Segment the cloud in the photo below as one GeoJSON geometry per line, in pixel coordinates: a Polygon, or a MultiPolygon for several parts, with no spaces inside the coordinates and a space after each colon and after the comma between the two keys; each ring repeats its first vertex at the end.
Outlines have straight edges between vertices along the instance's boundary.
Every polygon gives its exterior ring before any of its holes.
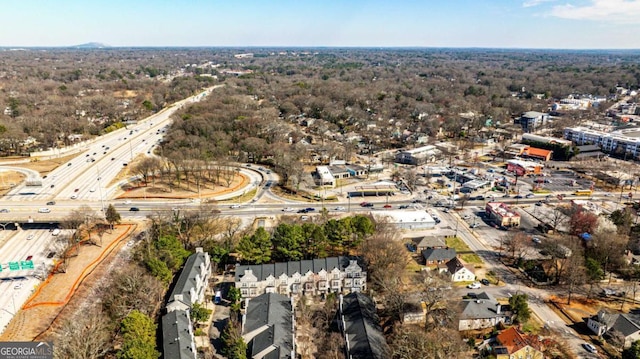
{"type": "Polygon", "coordinates": [[[546,2],[558,1],[556,0],[528,0],[523,2],[522,6],[526,8],[529,7],[534,7],[542,4],[546,2]]]}
{"type": "Polygon", "coordinates": [[[631,23],[640,24],[640,0],[590,0],[590,3],[586,5],[575,5],[569,4],[553,6],[550,13],[551,15],[559,18],[581,20],[611,21],[621,23],[631,23]]]}

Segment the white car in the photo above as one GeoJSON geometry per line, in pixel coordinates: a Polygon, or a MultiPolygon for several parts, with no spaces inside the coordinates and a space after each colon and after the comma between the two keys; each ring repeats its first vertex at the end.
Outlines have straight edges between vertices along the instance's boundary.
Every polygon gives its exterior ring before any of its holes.
{"type": "Polygon", "coordinates": [[[538,237],[532,237],[532,241],[537,244],[540,244],[541,243],[541,239],[538,237]]]}
{"type": "Polygon", "coordinates": [[[229,207],[232,209],[237,209],[241,207],[239,204],[234,204],[229,207]]]}
{"type": "Polygon", "coordinates": [[[596,354],[597,352],[597,350],[592,344],[588,343],[583,343],[582,345],[588,352],[596,354]]]}
{"type": "Polygon", "coordinates": [[[345,211],[345,207],[341,206],[336,207],[334,210],[337,211],[345,211]]]}
{"type": "Polygon", "coordinates": [[[467,287],[467,288],[472,289],[480,289],[481,287],[481,283],[477,282],[474,282],[470,284],[467,287]]]}
{"type": "Polygon", "coordinates": [[[95,188],[92,188],[88,191],[91,192],[93,192],[91,193],[95,192],[95,188]]]}
{"type": "Polygon", "coordinates": [[[291,207],[287,207],[283,209],[282,210],[282,211],[287,212],[294,212],[295,210],[295,209],[291,207]]]}
{"type": "Polygon", "coordinates": [[[14,290],[15,289],[17,290],[22,288],[22,283],[18,283],[14,286],[14,290]]]}
{"type": "Polygon", "coordinates": [[[27,236],[27,240],[31,240],[36,237],[35,236],[34,234],[33,234],[31,234],[27,236]]]}
{"type": "Polygon", "coordinates": [[[52,211],[48,208],[40,208],[38,211],[38,213],[49,213],[52,211]]]}
{"type": "Polygon", "coordinates": [[[77,199],[77,195],[75,194],[74,194],[69,198],[74,200],[77,199]]]}
{"type": "Polygon", "coordinates": [[[608,193],[608,192],[603,195],[606,197],[611,197],[614,195],[612,193],[608,193]]]}

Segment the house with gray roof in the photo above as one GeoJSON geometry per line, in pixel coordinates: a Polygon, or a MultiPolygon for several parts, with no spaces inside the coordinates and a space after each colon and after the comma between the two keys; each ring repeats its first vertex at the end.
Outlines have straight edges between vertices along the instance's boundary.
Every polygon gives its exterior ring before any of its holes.
{"type": "Polygon", "coordinates": [[[191,308],[194,303],[198,302],[202,303],[205,299],[205,292],[208,286],[209,279],[211,275],[211,268],[210,257],[208,253],[204,252],[202,248],[196,248],[196,252],[188,257],[169,297],[166,307],[168,311],[179,309],[186,310],[191,308]]]}
{"type": "Polygon", "coordinates": [[[250,300],[247,299],[246,311],[242,318],[242,337],[248,345],[249,358],[278,359],[290,359],[295,358],[295,323],[292,299],[276,293],[265,293],[250,300]]]}
{"type": "Polygon", "coordinates": [[[250,298],[258,296],[264,293],[277,293],[288,296],[301,294],[310,295],[320,295],[328,293],[358,292],[366,290],[366,283],[367,275],[363,261],[358,257],[350,257],[341,256],[320,259],[306,260],[254,265],[240,265],[236,266],[235,285],[240,291],[243,298],[250,298]]]}
{"type": "Polygon", "coordinates": [[[422,255],[425,261],[425,265],[430,266],[436,266],[447,262],[456,257],[457,254],[455,249],[446,247],[444,248],[428,248],[422,251],[422,255]]]}
{"type": "Polygon", "coordinates": [[[492,296],[489,293],[483,292],[478,294],[471,298],[463,299],[461,304],[462,310],[459,319],[459,329],[460,331],[490,328],[500,323],[511,324],[512,312],[504,310],[503,306],[492,296]]]}
{"type": "Polygon", "coordinates": [[[189,315],[189,311],[183,310],[174,310],[164,315],[161,320],[163,343],[163,352],[164,358],[173,358],[177,359],[196,358],[196,347],[191,322],[189,315]]]}
{"type": "Polygon", "coordinates": [[[376,311],[376,307],[374,301],[369,297],[361,293],[352,293],[340,297],[339,306],[339,316],[340,320],[339,325],[345,339],[347,355],[348,359],[381,359],[388,358],[388,347],[382,331],[376,311]]]}
{"type": "Polygon", "coordinates": [[[588,319],[587,325],[597,336],[611,335],[613,331],[621,334],[624,338],[625,342],[624,346],[626,347],[630,346],[633,342],[640,339],[640,316],[635,314],[615,313],[611,313],[601,309],[596,315],[588,319]]]}
{"type": "Polygon", "coordinates": [[[426,237],[419,238],[416,240],[417,244],[417,250],[422,251],[429,248],[445,248],[446,246],[445,242],[444,237],[436,236],[424,236],[426,237]]]}
{"type": "Polygon", "coordinates": [[[211,274],[211,266],[209,254],[199,247],[194,254],[188,257],[170,295],[165,308],[167,313],[162,316],[161,322],[162,326],[163,348],[164,358],[179,359],[185,359],[196,358],[196,351],[195,340],[190,319],[190,311],[194,303],[203,303],[211,274]]]}

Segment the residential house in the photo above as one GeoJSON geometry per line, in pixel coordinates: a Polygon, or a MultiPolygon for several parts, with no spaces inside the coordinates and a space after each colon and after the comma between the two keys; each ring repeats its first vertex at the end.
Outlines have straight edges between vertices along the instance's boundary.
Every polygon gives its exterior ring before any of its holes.
{"type": "Polygon", "coordinates": [[[459,331],[484,329],[493,327],[500,323],[510,324],[512,315],[509,311],[503,310],[502,305],[492,296],[489,293],[484,292],[477,294],[476,298],[463,299],[462,304],[462,310],[459,319],[459,331]]]}
{"type": "Polygon", "coordinates": [[[340,298],[339,305],[339,326],[344,336],[346,345],[347,359],[381,359],[388,358],[388,347],[379,322],[374,301],[369,297],[361,293],[352,293],[340,298]]]}
{"type": "Polygon", "coordinates": [[[536,336],[521,333],[516,327],[511,327],[511,328],[504,330],[497,335],[494,350],[496,355],[496,359],[517,359],[521,358],[532,359],[544,359],[543,346],[536,336]]]}
{"type": "Polygon", "coordinates": [[[456,257],[457,254],[455,248],[444,247],[446,248],[427,248],[422,251],[422,255],[425,261],[425,265],[430,266],[436,266],[447,263],[452,259],[456,257]]]}
{"type": "Polygon", "coordinates": [[[441,268],[441,272],[446,272],[450,277],[452,282],[460,282],[471,281],[475,280],[476,276],[474,271],[473,266],[465,265],[459,258],[455,257],[450,260],[441,268]]]}
{"type": "Polygon", "coordinates": [[[188,310],[174,310],[162,316],[161,320],[163,341],[163,354],[164,358],[170,358],[183,359],[190,358],[194,359],[197,358],[197,349],[195,343],[195,339],[188,310]]]}
{"type": "Polygon", "coordinates": [[[446,248],[445,239],[440,237],[434,236],[426,236],[421,238],[417,238],[416,243],[417,250],[421,252],[429,248],[446,248]]]}
{"type": "Polygon", "coordinates": [[[248,347],[248,358],[285,359],[295,359],[295,324],[293,300],[285,296],[275,293],[264,293],[250,300],[247,299],[246,311],[242,318],[242,336],[248,347]]]}
{"type": "Polygon", "coordinates": [[[340,256],[320,259],[285,262],[255,265],[240,265],[236,266],[235,286],[240,289],[243,298],[251,298],[266,293],[278,293],[286,296],[299,294],[310,295],[321,295],[329,293],[357,292],[366,290],[366,284],[367,274],[362,259],[358,257],[348,257],[340,256]]]}
{"type": "Polygon", "coordinates": [[[493,222],[500,226],[505,227],[518,227],[520,224],[520,215],[504,203],[498,202],[488,202],[485,208],[485,212],[488,218],[493,222]]]}
{"type": "Polygon", "coordinates": [[[601,337],[606,334],[611,335],[614,330],[616,332],[623,336],[625,342],[624,345],[626,347],[630,346],[633,342],[640,339],[640,315],[635,314],[615,313],[611,313],[601,309],[595,316],[588,318],[587,325],[592,332],[601,337]]]}
{"type": "Polygon", "coordinates": [[[166,306],[168,312],[178,309],[189,310],[195,302],[202,303],[205,301],[205,294],[211,274],[211,264],[209,254],[199,247],[194,254],[188,257],[172,291],[166,306]]]}
{"type": "Polygon", "coordinates": [[[164,358],[187,359],[196,358],[196,351],[195,340],[191,325],[190,311],[194,303],[204,303],[206,292],[211,274],[211,264],[209,255],[198,246],[195,253],[188,257],[165,306],[166,312],[161,318],[164,358]]]}

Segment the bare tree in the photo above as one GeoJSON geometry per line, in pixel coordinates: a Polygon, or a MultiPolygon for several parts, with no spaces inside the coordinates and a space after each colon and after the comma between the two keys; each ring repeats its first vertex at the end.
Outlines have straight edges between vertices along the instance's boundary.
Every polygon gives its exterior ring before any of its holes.
{"type": "Polygon", "coordinates": [[[67,320],[56,330],[54,336],[55,340],[54,353],[54,358],[67,359],[94,359],[103,358],[110,350],[113,339],[109,319],[96,307],[92,307],[91,309],[75,316],[73,319],[67,320]]]}

